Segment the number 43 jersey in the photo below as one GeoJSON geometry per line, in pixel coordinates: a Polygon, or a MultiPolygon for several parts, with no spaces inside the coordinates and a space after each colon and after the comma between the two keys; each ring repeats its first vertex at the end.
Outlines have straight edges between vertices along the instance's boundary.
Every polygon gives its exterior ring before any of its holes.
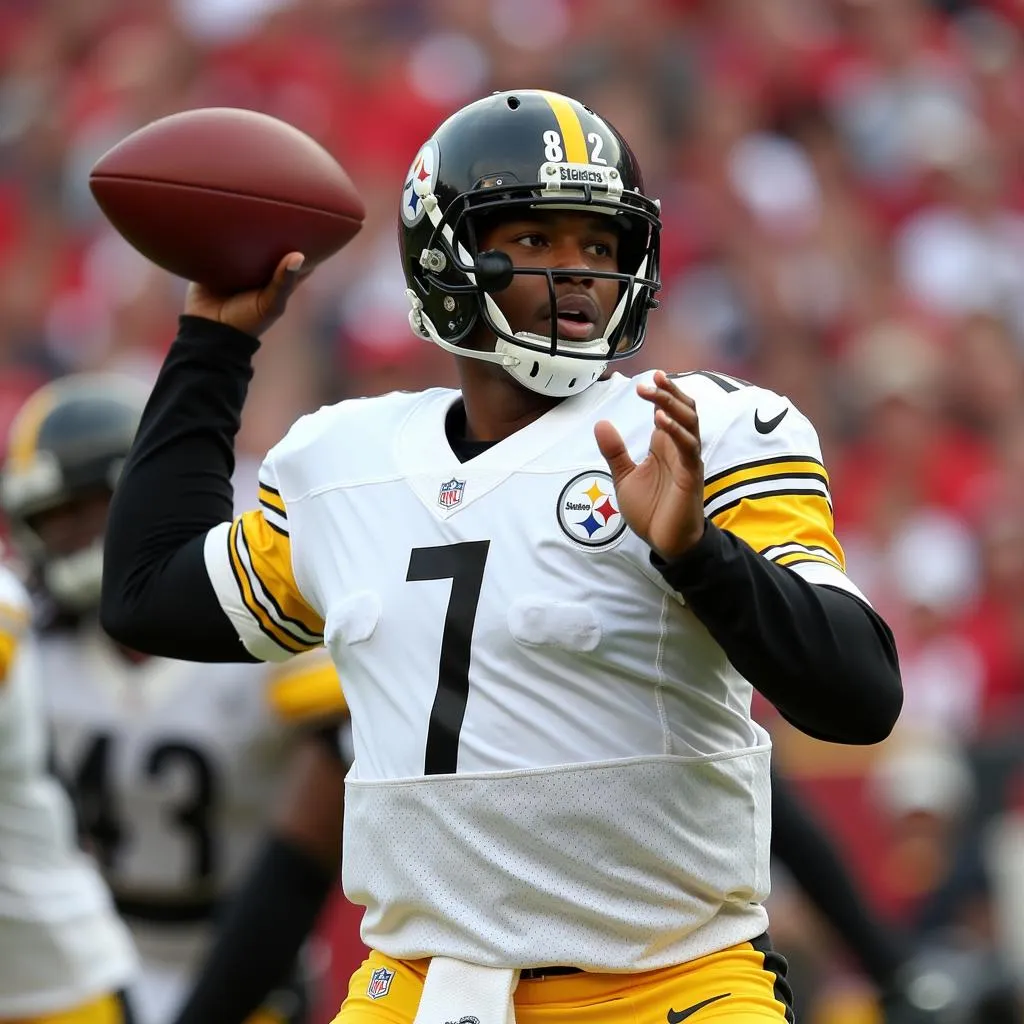
{"type": "MultiPolygon", "coordinates": [[[[300,420],[264,461],[259,508],[211,531],[206,542],[207,567],[221,603],[250,651],[274,660],[326,640],[343,680],[352,716],[355,756],[347,787],[344,882],[348,898],[365,906],[363,940],[396,958],[445,955],[506,968],[560,963],[598,971],[638,971],[679,963],[763,932],[769,844],[768,737],[750,718],[751,688],[650,562],[650,551],[627,527],[593,435],[594,422],[607,417],[620,429],[635,460],[645,456],[653,427],[652,407],[636,395],[636,381],[614,374],[463,464],[446,440],[445,419],[459,395],[445,389],[344,402],[300,420]]],[[[828,483],[813,428],[784,398],[719,375],[694,373],[679,383],[698,402],[706,471],[705,514],[770,557],[813,579],[851,589],[833,533],[828,483]]]]}
{"type": "Polygon", "coordinates": [[[295,746],[298,724],[339,716],[345,708],[335,670],[323,654],[312,654],[285,667],[244,664],[205,665],[154,658],[131,662],[96,628],[87,627],[43,637],[40,654],[56,765],[76,799],[84,842],[95,856],[131,929],[143,960],[143,975],[135,995],[141,1020],[170,1019],[172,1006],[160,1014],[150,1007],[181,996],[180,987],[199,963],[209,939],[213,916],[232,894],[266,829],[278,787],[295,746]]]}

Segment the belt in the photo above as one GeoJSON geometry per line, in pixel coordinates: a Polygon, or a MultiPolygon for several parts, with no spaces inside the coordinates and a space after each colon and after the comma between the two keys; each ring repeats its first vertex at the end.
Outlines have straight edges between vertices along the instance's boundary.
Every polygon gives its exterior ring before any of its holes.
{"type": "Polygon", "coordinates": [[[568,975],[582,973],[581,969],[569,966],[551,966],[547,967],[542,967],[530,968],[521,970],[520,975],[520,980],[538,980],[546,977],[568,975]]]}

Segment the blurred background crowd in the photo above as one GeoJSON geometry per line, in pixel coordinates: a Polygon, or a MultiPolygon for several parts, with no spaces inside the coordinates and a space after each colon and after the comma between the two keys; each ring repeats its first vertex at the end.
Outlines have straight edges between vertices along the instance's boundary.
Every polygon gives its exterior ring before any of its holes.
{"type": "MultiPolygon", "coordinates": [[[[851,573],[897,632],[906,689],[904,719],[888,743],[865,751],[816,743],[771,720],[781,766],[823,814],[871,901],[897,925],[955,956],[995,955],[1024,979],[1024,631],[1024,4],[1019,0],[90,0],[0,0],[0,431],[28,392],[46,379],[81,369],[114,368],[151,381],[174,332],[185,285],[148,265],[107,227],[87,191],[88,168],[116,140],[157,117],[196,106],[243,106],[280,116],[323,142],[349,171],[368,205],[367,225],[353,244],[309,279],[262,349],[243,429],[241,480],[300,413],[340,397],[452,382],[450,359],[409,334],[396,239],[396,217],[404,176],[421,142],[448,112],[493,89],[539,85],[570,93],[591,105],[626,134],[663,206],[663,291],[645,348],[630,369],[714,367],[787,394],[815,422],[831,474],[839,532],[851,573]]],[[[866,986],[841,948],[781,871],[772,896],[775,940],[790,956],[804,1020],[816,1024],[860,1020],[866,986]]],[[[338,943],[352,945],[347,917],[338,943]]]]}

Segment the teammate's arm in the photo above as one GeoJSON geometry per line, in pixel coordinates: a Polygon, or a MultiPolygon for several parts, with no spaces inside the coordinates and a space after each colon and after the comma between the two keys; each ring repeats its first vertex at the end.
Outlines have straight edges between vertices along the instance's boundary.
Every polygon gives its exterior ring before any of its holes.
{"type": "Polygon", "coordinates": [[[201,972],[175,1024],[243,1024],[269,994],[286,979],[333,888],[339,870],[345,764],[339,752],[339,725],[335,723],[323,726],[296,751],[272,830],[244,882],[234,897],[201,972]]]}
{"type": "Polygon", "coordinates": [[[252,661],[216,594],[203,555],[207,532],[233,517],[234,445],[260,334],[281,314],[299,276],[295,253],[283,259],[267,288],[228,298],[214,296],[192,283],[178,332],[159,374],[111,504],[105,542],[101,620],[109,635],[129,648],[149,654],[199,661],[252,661]]]}
{"type": "Polygon", "coordinates": [[[886,1024],[939,1024],[946,1012],[945,1004],[924,1008],[916,998],[915,979],[931,968],[920,964],[921,957],[908,937],[876,914],[857,885],[839,850],[822,823],[795,791],[794,787],[773,769],[771,853],[785,865],[795,882],[823,917],[877,988],[886,1024]]]}
{"type": "Polygon", "coordinates": [[[837,847],[821,823],[797,795],[790,783],[772,770],[772,817],[771,854],[784,864],[799,887],[855,957],[864,971],[882,992],[893,991],[898,971],[910,959],[910,945],[902,940],[890,923],[884,922],[875,915],[857,886],[837,847]]]}

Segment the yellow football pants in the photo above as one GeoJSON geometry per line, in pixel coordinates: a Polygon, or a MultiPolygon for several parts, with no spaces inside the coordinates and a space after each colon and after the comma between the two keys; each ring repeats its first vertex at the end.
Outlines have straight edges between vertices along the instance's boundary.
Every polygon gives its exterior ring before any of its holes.
{"type": "Polygon", "coordinates": [[[114,994],[103,996],[71,1009],[55,1013],[24,1019],[4,1020],[2,1024],[124,1024],[123,1004],[114,994]]]}
{"type": "MultiPolygon", "coordinates": [[[[785,978],[785,962],[762,937],[685,964],[633,975],[581,973],[520,981],[514,995],[517,1024],[661,1024],[686,1021],[695,1024],[781,1024],[793,1021],[790,990],[785,978]]],[[[333,1024],[411,1024],[417,1011],[428,961],[397,961],[374,951],[351,978],[349,992],[333,1024]]]]}

